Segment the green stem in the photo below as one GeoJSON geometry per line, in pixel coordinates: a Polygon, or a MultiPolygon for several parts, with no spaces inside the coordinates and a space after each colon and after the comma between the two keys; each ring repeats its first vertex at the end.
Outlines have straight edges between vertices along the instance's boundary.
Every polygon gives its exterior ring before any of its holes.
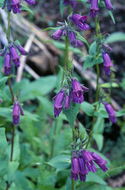
{"type": "MultiPolygon", "coordinates": [[[[95,20],[96,30],[97,45],[97,53],[99,53],[100,49],[100,42],[101,38],[100,27],[98,15],[95,20]]],[[[96,82],[96,90],[95,95],[96,93],[95,98],[95,102],[98,102],[99,100],[99,93],[100,89],[99,85],[100,71],[99,65],[97,62],[96,67],[96,71],[97,75],[96,82]]],[[[86,149],[90,143],[91,143],[93,134],[94,125],[95,121],[95,117],[93,115],[93,119],[92,123],[93,125],[90,133],[89,136],[88,140],[86,144],[86,149]]],[[[98,104],[96,104],[95,109],[96,112],[98,108],[98,104]]]]}
{"type": "Polygon", "coordinates": [[[99,99],[99,81],[100,73],[100,69],[98,64],[96,64],[96,71],[97,75],[96,84],[96,96],[95,101],[97,102],[99,99]]]}
{"type": "Polygon", "coordinates": [[[7,36],[8,42],[10,42],[11,27],[10,22],[11,12],[8,12],[8,23],[7,36]]]}
{"type": "Polygon", "coordinates": [[[13,157],[14,149],[14,141],[15,137],[14,139],[15,135],[15,126],[13,124],[12,129],[12,134],[11,147],[10,160],[11,161],[13,161],[13,157]]]}
{"type": "Polygon", "coordinates": [[[75,190],[75,182],[72,178],[72,190],[75,190]]]}

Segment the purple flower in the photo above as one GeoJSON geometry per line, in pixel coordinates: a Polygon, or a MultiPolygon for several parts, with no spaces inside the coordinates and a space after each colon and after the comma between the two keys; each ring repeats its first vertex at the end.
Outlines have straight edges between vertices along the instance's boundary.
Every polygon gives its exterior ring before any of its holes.
{"type": "Polygon", "coordinates": [[[77,4],[76,0],[64,0],[64,5],[71,5],[74,9],[77,4]]]}
{"type": "Polygon", "coordinates": [[[14,63],[17,67],[20,66],[20,58],[16,49],[14,46],[11,46],[10,49],[10,54],[12,59],[14,63]]]}
{"type": "Polygon", "coordinates": [[[20,45],[16,45],[16,46],[18,50],[21,54],[22,55],[27,55],[28,54],[26,50],[20,45]]]}
{"type": "Polygon", "coordinates": [[[34,0],[24,0],[30,5],[35,5],[36,3],[36,1],[34,0]]]}
{"type": "Polygon", "coordinates": [[[113,8],[113,4],[112,6],[111,0],[104,0],[105,2],[106,7],[108,10],[112,10],[113,8]]]}
{"type": "Polygon", "coordinates": [[[91,5],[91,9],[90,7],[91,12],[90,13],[92,17],[95,17],[97,14],[99,10],[98,4],[98,0],[92,0],[90,1],[91,5]]]}
{"type": "Polygon", "coordinates": [[[71,100],[70,95],[66,95],[65,98],[64,105],[64,109],[69,109],[71,100]]]}
{"type": "Polygon", "coordinates": [[[84,92],[88,91],[88,88],[87,88],[79,83],[76,79],[72,79],[72,92],[71,90],[72,101],[76,103],[82,103],[84,100],[84,95],[83,97],[84,92]]]}
{"type": "Polygon", "coordinates": [[[11,8],[10,8],[13,12],[13,13],[17,14],[15,13],[20,13],[21,11],[21,9],[20,0],[11,0],[11,8]]]}
{"type": "Polygon", "coordinates": [[[13,124],[15,125],[19,124],[20,120],[20,115],[24,115],[23,111],[19,103],[19,102],[16,101],[13,106],[13,114],[12,112],[13,120],[13,124]]]}
{"type": "Polygon", "coordinates": [[[68,31],[68,37],[72,46],[76,47],[80,47],[84,45],[80,40],[76,39],[76,35],[75,32],[71,31],[68,31]]]}
{"type": "Polygon", "coordinates": [[[112,64],[112,62],[110,58],[108,53],[105,52],[101,55],[103,56],[103,61],[105,74],[109,76],[110,74],[110,67],[114,66],[112,64]]]}
{"type": "Polygon", "coordinates": [[[64,90],[60,90],[60,91],[54,98],[54,115],[55,117],[59,116],[59,115],[61,112],[63,108],[63,103],[65,95],[64,90]]]}
{"type": "Polygon", "coordinates": [[[106,168],[107,161],[105,160],[100,156],[94,152],[92,152],[92,156],[94,160],[94,161],[104,172],[108,170],[107,166],[106,168]]]}
{"type": "Polygon", "coordinates": [[[95,173],[97,170],[96,165],[98,165],[102,170],[102,171],[106,172],[108,169],[106,165],[107,163],[107,161],[105,160],[100,156],[94,152],[91,152],[87,150],[82,150],[78,151],[74,151],[72,155],[71,164],[71,178],[75,180],[81,179],[79,180],[81,181],[85,181],[86,177],[86,175],[90,172],[91,172],[95,173]]]}
{"type": "Polygon", "coordinates": [[[112,105],[106,102],[103,102],[104,105],[107,112],[109,116],[109,120],[113,123],[116,123],[116,119],[117,121],[116,117],[116,113],[112,106],[110,106],[112,105]]]}
{"type": "Polygon", "coordinates": [[[86,23],[87,17],[88,16],[82,16],[78,14],[73,14],[73,15],[69,17],[72,22],[76,25],[78,29],[83,30],[89,30],[90,28],[88,24],[86,23]]]}
{"type": "Polygon", "coordinates": [[[11,72],[11,61],[10,54],[8,53],[6,53],[4,57],[4,71],[5,75],[9,75],[11,72]]]}
{"type": "Polygon", "coordinates": [[[63,29],[59,29],[52,34],[52,38],[56,40],[60,40],[63,34],[63,29]]]}
{"type": "MultiPolygon", "coordinates": [[[[7,8],[8,11],[13,11],[14,14],[20,13],[21,11],[22,4],[21,6],[21,4],[22,0],[4,0],[4,4],[2,8],[8,7],[7,8]]],[[[37,2],[34,0],[23,0],[26,2],[30,5],[33,5],[37,2]]]]}

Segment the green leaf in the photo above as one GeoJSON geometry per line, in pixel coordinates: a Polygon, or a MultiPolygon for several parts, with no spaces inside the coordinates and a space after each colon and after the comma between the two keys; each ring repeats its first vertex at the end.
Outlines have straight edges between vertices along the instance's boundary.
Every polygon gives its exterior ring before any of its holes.
{"type": "Polygon", "coordinates": [[[87,176],[86,182],[94,182],[99,184],[106,185],[106,182],[102,179],[103,178],[98,175],[94,173],[89,172],[87,176]]]}
{"type": "Polygon", "coordinates": [[[93,42],[90,46],[89,51],[89,55],[94,55],[95,56],[97,52],[96,53],[97,46],[96,42],[93,42]]]}
{"type": "Polygon", "coordinates": [[[112,34],[108,37],[107,38],[105,42],[106,43],[112,43],[122,41],[120,42],[125,41],[125,33],[121,32],[116,32],[112,34]]]}
{"type": "Polygon", "coordinates": [[[69,122],[72,128],[74,126],[74,122],[76,118],[79,111],[80,105],[81,104],[78,104],[72,103],[69,109],[63,111],[67,118],[67,119],[69,122]]]}
{"type": "Polygon", "coordinates": [[[6,75],[4,78],[3,76],[0,80],[0,90],[1,90],[5,87],[6,81],[7,83],[8,78],[6,75]]]}
{"type": "Polygon", "coordinates": [[[114,24],[116,24],[115,18],[112,12],[113,11],[108,11],[109,14],[114,24]]]}
{"type": "Polygon", "coordinates": [[[94,106],[91,104],[85,101],[81,104],[80,108],[89,116],[93,116],[94,110],[94,106]]]}
{"type": "Polygon", "coordinates": [[[61,155],[57,156],[52,159],[48,162],[46,163],[49,165],[57,169],[57,171],[60,171],[65,169],[69,167],[71,162],[71,157],[68,155],[61,155]]]}
{"type": "Polygon", "coordinates": [[[26,11],[33,15],[34,13],[33,12],[27,5],[23,4],[22,5],[22,10],[25,11],[26,11]]]}
{"type": "Polygon", "coordinates": [[[81,36],[79,32],[76,32],[77,34],[78,39],[85,43],[89,49],[89,44],[87,40],[82,36],[81,36]]]}
{"type": "Polygon", "coordinates": [[[102,134],[93,134],[93,138],[94,138],[98,147],[99,151],[102,149],[103,145],[103,139],[104,139],[102,134]]]}

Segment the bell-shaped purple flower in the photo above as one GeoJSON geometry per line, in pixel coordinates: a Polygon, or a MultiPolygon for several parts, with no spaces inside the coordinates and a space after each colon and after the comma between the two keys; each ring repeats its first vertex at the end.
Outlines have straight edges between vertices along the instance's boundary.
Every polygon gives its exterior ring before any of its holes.
{"type": "Polygon", "coordinates": [[[107,165],[106,167],[107,161],[105,160],[100,156],[96,153],[94,152],[92,152],[92,156],[94,160],[94,161],[104,172],[108,170],[107,165]]]}
{"type": "Polygon", "coordinates": [[[90,3],[91,3],[90,14],[92,17],[95,17],[97,14],[99,10],[98,4],[98,0],[91,0],[90,3]]]}
{"type": "MultiPolygon", "coordinates": [[[[19,0],[11,0],[11,9],[13,12],[13,13],[17,14],[15,13],[20,13],[21,11],[21,3],[20,5],[21,1],[19,0]]],[[[9,2],[10,4],[10,1],[9,2]]]]}
{"type": "Polygon", "coordinates": [[[79,83],[76,79],[72,79],[72,92],[71,90],[72,101],[76,103],[82,103],[84,100],[84,95],[83,97],[84,92],[88,91],[88,88],[85,87],[79,83]]]}
{"type": "Polygon", "coordinates": [[[68,18],[76,25],[78,29],[83,30],[89,30],[90,28],[90,27],[87,23],[86,24],[87,16],[82,16],[78,14],[74,14],[68,18]]]}
{"type": "Polygon", "coordinates": [[[110,74],[110,67],[114,66],[113,65],[108,53],[104,52],[102,55],[103,59],[103,62],[105,74],[109,76],[110,74]]]}
{"type": "Polygon", "coordinates": [[[57,30],[52,34],[52,38],[56,40],[60,40],[63,34],[63,29],[59,29],[57,30]]]}
{"type": "Polygon", "coordinates": [[[10,49],[10,54],[12,59],[14,63],[17,67],[20,66],[20,58],[16,49],[14,46],[11,46],[10,49]]]}
{"type": "Polygon", "coordinates": [[[78,158],[74,156],[73,156],[71,160],[71,178],[75,180],[78,180],[79,170],[79,165],[78,158]]]}
{"type": "Polygon", "coordinates": [[[14,125],[18,125],[20,121],[20,115],[24,115],[21,105],[20,106],[19,102],[16,101],[13,106],[13,114],[12,112],[13,119],[13,123],[14,125]]]}
{"type": "Polygon", "coordinates": [[[80,40],[76,39],[76,35],[75,32],[71,31],[68,31],[68,37],[72,46],[77,47],[82,47],[84,45],[80,40]]]}
{"type": "Polygon", "coordinates": [[[21,54],[22,55],[27,55],[28,54],[26,50],[20,45],[16,45],[16,46],[18,50],[21,54]]]}
{"type": "Polygon", "coordinates": [[[117,119],[116,118],[116,113],[111,104],[107,103],[108,102],[103,102],[104,105],[109,117],[109,119],[112,123],[116,123],[117,119]]]}
{"type": "Polygon", "coordinates": [[[55,117],[59,116],[59,115],[61,112],[63,108],[63,104],[65,95],[64,90],[61,90],[54,98],[54,115],[55,117]]]}
{"type": "Polygon", "coordinates": [[[24,0],[30,5],[35,5],[36,4],[36,0],[24,0]]]}
{"type": "Polygon", "coordinates": [[[113,8],[113,4],[112,6],[111,0],[104,0],[106,7],[108,10],[112,10],[113,8]]]}
{"type": "Polygon", "coordinates": [[[64,109],[69,109],[70,105],[71,99],[70,95],[65,95],[64,105],[64,109]]]}
{"type": "Polygon", "coordinates": [[[11,58],[9,53],[6,53],[4,57],[4,71],[5,75],[9,75],[11,72],[11,58]]]}

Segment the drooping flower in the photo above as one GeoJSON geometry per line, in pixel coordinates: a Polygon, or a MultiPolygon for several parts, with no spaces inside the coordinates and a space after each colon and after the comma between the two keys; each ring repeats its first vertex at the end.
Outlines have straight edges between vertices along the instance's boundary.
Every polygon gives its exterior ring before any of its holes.
{"type": "Polygon", "coordinates": [[[108,53],[107,52],[103,52],[102,56],[103,58],[103,62],[105,74],[109,76],[111,71],[110,70],[110,69],[113,65],[108,53]]]}
{"type": "Polygon", "coordinates": [[[69,109],[71,101],[71,99],[70,95],[65,95],[64,105],[64,109],[69,109]]]}
{"type": "Polygon", "coordinates": [[[63,34],[63,29],[59,29],[57,30],[52,34],[52,38],[56,40],[60,40],[63,34]]]}
{"type": "Polygon", "coordinates": [[[5,75],[9,75],[11,72],[11,58],[9,53],[6,53],[4,57],[4,71],[5,75]]]}
{"type": "Polygon", "coordinates": [[[77,1],[75,0],[64,0],[64,5],[71,5],[74,9],[76,7],[77,3],[77,1]]]}
{"type": "Polygon", "coordinates": [[[95,17],[97,14],[99,10],[98,4],[98,0],[91,0],[90,3],[91,3],[90,14],[92,17],[95,17]]]}
{"type": "Polygon", "coordinates": [[[59,116],[59,115],[61,112],[63,108],[63,103],[65,95],[64,90],[60,90],[58,94],[53,98],[54,102],[54,115],[55,117],[59,116]]]}
{"type": "Polygon", "coordinates": [[[68,31],[68,34],[69,40],[72,46],[77,47],[82,47],[84,45],[83,42],[77,39],[76,36],[75,32],[71,31],[68,31]]]}
{"type": "MultiPolygon", "coordinates": [[[[8,8],[6,9],[10,12],[11,11],[15,14],[20,13],[21,12],[22,4],[21,5],[22,1],[22,0],[4,0],[3,7],[1,8],[5,9],[3,8],[8,8]]],[[[33,5],[37,2],[34,0],[24,0],[24,1],[30,5],[33,5]]]]}
{"type": "Polygon", "coordinates": [[[20,121],[20,115],[24,115],[24,113],[21,106],[18,101],[16,101],[13,106],[13,113],[12,111],[13,123],[14,125],[18,125],[20,121]]]}
{"type": "Polygon", "coordinates": [[[108,102],[103,102],[104,105],[109,117],[109,119],[112,123],[116,123],[117,119],[116,117],[116,113],[111,104],[107,103],[108,102]]]}
{"type": "Polygon", "coordinates": [[[15,44],[15,45],[22,56],[23,55],[27,55],[28,54],[26,50],[20,45],[19,44],[15,44]]]}
{"type": "Polygon", "coordinates": [[[20,65],[20,54],[23,55],[27,55],[27,53],[23,47],[19,44],[15,42],[12,43],[12,41],[8,46],[1,51],[0,56],[3,56],[4,58],[4,73],[7,75],[11,74],[11,69],[13,65],[14,62],[14,66],[19,67],[20,65]]]}
{"type": "Polygon", "coordinates": [[[76,25],[78,29],[83,30],[89,30],[90,28],[90,26],[86,23],[87,19],[87,16],[82,16],[78,14],[74,14],[70,16],[69,19],[76,25]]]}
{"type": "Polygon", "coordinates": [[[14,63],[17,67],[20,66],[20,58],[16,49],[13,45],[11,46],[10,47],[10,54],[12,59],[14,63]]]}
{"type": "Polygon", "coordinates": [[[72,90],[71,91],[72,101],[76,103],[82,103],[84,100],[84,92],[87,92],[88,90],[89,89],[79,83],[76,79],[72,79],[72,90]]]}
{"type": "Polygon", "coordinates": [[[96,165],[98,165],[103,172],[106,172],[108,169],[106,165],[107,163],[107,161],[105,160],[100,156],[96,153],[95,152],[91,152],[87,150],[82,150],[78,151],[74,151],[72,154],[71,165],[71,178],[75,180],[81,179],[79,180],[81,181],[85,181],[86,177],[86,175],[90,172],[91,172],[95,173],[97,170],[96,165]]]}
{"type": "Polygon", "coordinates": [[[113,4],[112,6],[111,0],[104,0],[106,8],[109,10],[112,10],[113,8],[113,4]]]}

